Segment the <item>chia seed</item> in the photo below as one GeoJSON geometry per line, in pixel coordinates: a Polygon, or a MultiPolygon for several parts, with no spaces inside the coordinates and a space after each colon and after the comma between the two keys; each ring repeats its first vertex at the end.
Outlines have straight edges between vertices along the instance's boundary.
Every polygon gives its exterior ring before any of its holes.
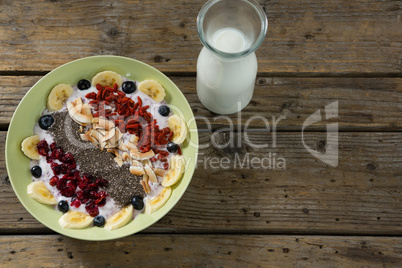
{"type": "MultiPolygon", "coordinates": [[[[81,173],[82,174],[90,174],[97,177],[101,177],[108,180],[109,184],[107,188],[107,192],[119,205],[123,206],[130,202],[134,195],[139,195],[143,197],[145,193],[140,183],[142,176],[136,176],[131,174],[129,170],[129,165],[125,164],[120,168],[114,160],[115,156],[105,150],[102,151],[95,146],[91,142],[81,140],[80,135],[81,133],[79,124],[72,120],[67,111],[62,111],[53,113],[53,117],[55,121],[48,131],[53,137],[58,147],[60,147],[66,152],[70,152],[74,157],[81,173]]],[[[84,126],[83,132],[86,132],[84,126]]]]}

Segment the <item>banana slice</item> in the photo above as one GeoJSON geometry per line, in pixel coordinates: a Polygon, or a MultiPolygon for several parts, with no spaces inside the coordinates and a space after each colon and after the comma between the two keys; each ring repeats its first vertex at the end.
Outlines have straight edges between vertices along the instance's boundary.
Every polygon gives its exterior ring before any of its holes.
{"type": "Polygon", "coordinates": [[[160,193],[159,194],[159,195],[151,199],[146,201],[145,208],[145,214],[151,214],[155,212],[161,208],[167,201],[169,198],[171,194],[171,188],[169,187],[164,187],[160,193]]]}
{"type": "Polygon", "coordinates": [[[177,144],[179,144],[183,143],[186,138],[187,134],[187,126],[184,120],[177,115],[173,115],[168,118],[168,123],[169,127],[174,134],[173,135],[172,141],[177,144]]]}
{"type": "Polygon", "coordinates": [[[175,184],[182,176],[184,172],[185,168],[185,160],[183,156],[178,155],[174,155],[170,160],[169,167],[161,183],[163,187],[167,187],[175,184]]]}
{"type": "Polygon", "coordinates": [[[106,223],[104,227],[106,230],[111,231],[122,227],[128,223],[132,218],[133,214],[133,207],[134,206],[130,205],[123,208],[108,219],[107,219],[106,223]]]}
{"type": "Polygon", "coordinates": [[[29,184],[27,188],[27,192],[29,196],[40,203],[48,205],[53,205],[57,204],[57,201],[46,187],[46,185],[41,181],[37,181],[29,184]]]}
{"type": "Polygon", "coordinates": [[[31,159],[38,160],[40,159],[40,156],[37,150],[37,144],[38,144],[40,140],[38,135],[34,135],[29,137],[28,137],[23,140],[21,146],[21,148],[24,154],[31,159]]]}
{"type": "Polygon", "coordinates": [[[164,98],[166,94],[164,89],[161,84],[153,80],[145,80],[141,82],[140,82],[138,86],[138,89],[150,97],[157,102],[161,102],[164,98]]]}
{"type": "Polygon", "coordinates": [[[112,87],[113,89],[114,85],[114,84],[118,84],[119,88],[122,84],[122,77],[118,73],[111,71],[104,71],[95,75],[92,79],[92,85],[95,86],[98,84],[100,84],[103,86],[112,87]]]}
{"type": "Polygon", "coordinates": [[[60,110],[63,106],[64,101],[68,99],[68,97],[72,95],[73,91],[73,88],[68,84],[58,84],[53,88],[48,96],[47,103],[47,109],[50,111],[56,111],[60,110]]]}
{"type": "Polygon", "coordinates": [[[86,227],[90,225],[93,221],[93,217],[90,216],[82,212],[74,211],[70,210],[61,217],[58,222],[59,222],[60,226],[64,228],[75,229],[81,229],[86,227]]]}

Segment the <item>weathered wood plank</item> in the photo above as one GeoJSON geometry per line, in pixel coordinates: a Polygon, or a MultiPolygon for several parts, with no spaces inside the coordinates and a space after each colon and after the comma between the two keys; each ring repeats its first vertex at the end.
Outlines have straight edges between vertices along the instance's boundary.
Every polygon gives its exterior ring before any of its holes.
{"type": "MultiPolygon", "coordinates": [[[[402,126],[401,114],[402,110],[402,78],[271,78],[261,77],[256,80],[255,94],[251,102],[240,114],[230,114],[229,118],[235,126],[240,122],[243,126],[247,125],[251,128],[266,128],[264,121],[254,117],[261,116],[268,119],[271,131],[273,126],[273,115],[277,119],[281,116],[287,117],[279,121],[277,131],[299,130],[307,118],[319,109],[323,110],[325,106],[338,100],[339,112],[339,117],[332,119],[332,122],[338,122],[341,131],[400,131],[402,126]]],[[[0,76],[0,125],[7,126],[19,102],[27,91],[41,77],[37,76],[0,76]]],[[[208,121],[212,129],[230,125],[227,118],[217,116],[207,110],[198,100],[195,87],[195,78],[189,77],[172,77],[172,79],[184,93],[191,106],[196,117],[199,128],[209,128],[208,121]]],[[[311,126],[306,130],[325,130],[327,121],[321,121],[311,126]]]]}
{"type": "Polygon", "coordinates": [[[21,266],[25,267],[31,263],[40,263],[41,267],[52,267],[56,264],[62,267],[76,266],[78,262],[82,267],[122,267],[137,266],[144,267],[157,266],[163,263],[163,267],[313,267],[398,267],[402,261],[402,239],[398,237],[360,237],[328,236],[273,236],[251,235],[246,236],[232,235],[137,235],[114,241],[110,241],[99,243],[80,241],[56,235],[46,236],[6,236],[0,237],[0,260],[3,265],[17,267],[21,266]]]}
{"type": "MultiPolygon", "coordinates": [[[[0,5],[0,71],[48,71],[66,62],[86,56],[111,54],[127,56],[138,59],[154,66],[163,71],[176,72],[194,72],[199,51],[202,46],[197,35],[196,24],[196,17],[204,1],[183,1],[167,0],[162,4],[156,0],[111,2],[106,0],[96,1],[21,1],[3,0],[0,5]]],[[[369,74],[400,75],[402,68],[402,50],[400,37],[402,32],[400,11],[402,7],[401,1],[377,1],[373,0],[357,1],[338,0],[330,1],[309,0],[302,3],[287,0],[285,1],[259,1],[266,11],[269,21],[269,28],[266,40],[257,52],[259,60],[259,71],[265,73],[334,74],[369,74]]]]}
{"type": "MultiPolygon", "coordinates": [[[[273,148],[273,137],[268,133],[248,133],[247,137],[240,137],[241,145],[225,148],[211,147],[211,134],[205,133],[200,134],[200,144],[210,147],[200,150],[198,165],[190,186],[176,207],[155,225],[144,232],[216,233],[234,232],[247,233],[362,234],[402,235],[402,146],[402,133],[339,133],[339,166],[330,167],[308,153],[302,144],[300,133],[281,132],[276,135],[276,148],[273,148]],[[247,143],[247,139],[254,144],[268,144],[267,148],[256,149],[247,143]],[[283,158],[286,165],[284,169],[277,165],[273,168],[274,155],[277,163],[283,158]],[[262,166],[257,163],[258,159],[263,159],[262,166]],[[269,162],[269,152],[272,158],[269,162]]],[[[17,200],[6,177],[4,158],[0,158],[1,185],[0,212],[0,233],[37,232],[49,232],[31,217],[17,200]]],[[[303,138],[313,150],[325,152],[325,133],[315,133],[311,132],[303,138]]],[[[240,134],[235,134],[232,138],[226,133],[221,133],[212,138],[215,144],[222,145],[230,141],[237,141],[240,134]]],[[[0,150],[4,150],[5,133],[1,132],[0,150]]],[[[332,151],[328,153],[334,155],[332,151]]]]}

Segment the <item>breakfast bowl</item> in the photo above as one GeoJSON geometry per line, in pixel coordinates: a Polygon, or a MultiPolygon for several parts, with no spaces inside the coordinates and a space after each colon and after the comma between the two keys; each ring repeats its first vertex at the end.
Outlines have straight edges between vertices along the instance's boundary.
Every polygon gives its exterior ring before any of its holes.
{"type": "Polygon", "coordinates": [[[197,128],[192,111],[188,102],[180,90],[168,77],[149,65],[133,59],[117,56],[94,56],[76,60],[65,64],[51,71],[37,82],[26,94],[18,106],[11,120],[7,134],[5,155],[8,175],[14,191],[22,205],[28,210],[31,215],[44,225],[54,231],[63,235],[77,239],[98,241],[115,239],[134,234],[152,225],[169,212],[180,199],[188,187],[194,172],[197,160],[198,148],[198,135],[197,128]],[[75,85],[82,79],[88,79],[103,71],[112,71],[128,79],[139,81],[150,79],[157,81],[162,85],[166,94],[163,100],[171,107],[174,114],[178,113],[186,123],[188,131],[185,139],[180,146],[182,155],[185,160],[185,168],[181,179],[171,187],[171,195],[161,208],[148,214],[140,213],[127,224],[122,227],[112,231],[97,227],[92,225],[82,229],[74,229],[64,228],[58,223],[63,213],[57,210],[55,206],[45,205],[35,201],[27,192],[27,188],[33,179],[30,170],[30,160],[21,149],[21,144],[26,137],[32,136],[35,125],[46,108],[48,95],[55,86],[61,83],[75,85]]]}

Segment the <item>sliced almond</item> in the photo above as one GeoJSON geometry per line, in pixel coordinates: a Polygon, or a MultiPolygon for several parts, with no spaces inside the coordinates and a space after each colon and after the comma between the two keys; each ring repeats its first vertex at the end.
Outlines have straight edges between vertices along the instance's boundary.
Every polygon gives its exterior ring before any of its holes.
{"type": "Polygon", "coordinates": [[[145,173],[144,169],[142,168],[144,167],[136,166],[130,166],[129,171],[130,169],[130,173],[137,176],[144,175],[145,173]]]}
{"type": "Polygon", "coordinates": [[[118,148],[123,151],[127,151],[127,148],[125,144],[123,143],[125,142],[120,141],[118,144],[118,148]]]}
{"type": "Polygon", "coordinates": [[[91,141],[91,137],[90,137],[89,133],[84,133],[86,134],[80,134],[80,138],[84,141],[91,141]]]}
{"type": "Polygon", "coordinates": [[[101,133],[94,129],[92,129],[89,134],[91,137],[95,139],[100,143],[101,141],[102,136],[101,133]]]}
{"type": "Polygon", "coordinates": [[[81,112],[82,114],[90,116],[88,115],[91,115],[92,117],[91,109],[90,105],[88,103],[84,103],[86,104],[83,104],[81,112]]]}
{"type": "Polygon", "coordinates": [[[80,97],[78,98],[72,102],[72,104],[76,109],[77,111],[81,113],[81,112],[83,105],[82,99],[80,97]]]}
{"type": "Polygon", "coordinates": [[[107,131],[106,135],[101,138],[101,141],[105,142],[106,141],[107,141],[112,138],[115,134],[115,128],[111,128],[111,129],[107,131]]]}
{"type": "Polygon", "coordinates": [[[131,157],[130,156],[127,152],[123,152],[122,156],[121,156],[123,161],[132,161],[131,157]]]}
{"type": "Polygon", "coordinates": [[[132,160],[132,165],[135,166],[143,167],[142,163],[141,162],[136,160],[132,160]]]}
{"type": "Polygon", "coordinates": [[[135,145],[137,145],[138,141],[139,141],[139,137],[136,135],[131,135],[129,141],[135,145]]]}
{"type": "Polygon", "coordinates": [[[143,188],[145,193],[148,194],[150,193],[150,190],[148,185],[142,180],[140,182],[143,188]]]}
{"type": "Polygon", "coordinates": [[[129,151],[139,152],[138,148],[137,147],[134,143],[128,142],[126,144],[127,149],[131,150],[129,151]]]}
{"type": "Polygon", "coordinates": [[[115,149],[107,149],[107,152],[112,153],[116,156],[119,155],[117,150],[115,149]]]}
{"type": "Polygon", "coordinates": [[[108,120],[107,119],[102,117],[103,118],[99,118],[99,127],[103,128],[107,130],[109,130],[115,126],[113,122],[108,120]]]}
{"type": "Polygon", "coordinates": [[[106,129],[98,128],[94,128],[103,136],[104,136],[109,132],[105,130],[106,129]]]}
{"type": "Polygon", "coordinates": [[[120,155],[119,155],[115,157],[114,160],[118,165],[120,168],[123,164],[123,162],[121,157],[120,156],[120,155]]]}
{"type": "Polygon", "coordinates": [[[92,120],[92,124],[98,124],[99,122],[99,117],[94,117],[92,120]]]}
{"type": "Polygon", "coordinates": [[[130,150],[130,155],[133,159],[140,160],[144,160],[152,158],[152,157],[156,155],[154,154],[153,150],[151,150],[145,153],[141,153],[137,151],[133,150],[130,150]]]}
{"type": "Polygon", "coordinates": [[[157,177],[156,176],[150,165],[146,164],[144,167],[144,169],[147,175],[148,175],[148,179],[153,183],[158,183],[157,177]]]}
{"type": "Polygon", "coordinates": [[[157,176],[164,177],[164,176],[166,172],[164,169],[158,168],[154,168],[153,170],[157,176]]]}

